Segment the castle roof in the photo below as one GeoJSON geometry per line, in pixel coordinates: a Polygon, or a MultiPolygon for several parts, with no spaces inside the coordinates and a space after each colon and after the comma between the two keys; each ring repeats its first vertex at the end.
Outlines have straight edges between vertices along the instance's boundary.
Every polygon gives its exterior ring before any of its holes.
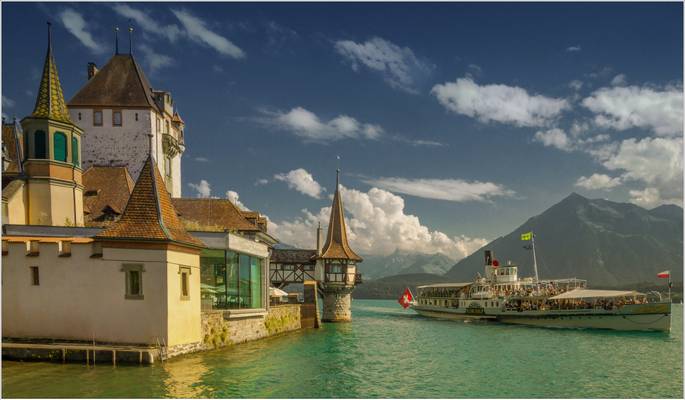
{"type": "Polygon", "coordinates": [[[333,200],[328,229],[327,239],[322,251],[321,259],[341,259],[361,262],[362,258],[355,253],[350,247],[347,239],[346,226],[344,216],[344,210],[340,193],[338,179],[336,176],[336,189],[333,200]]]}
{"type": "Polygon", "coordinates": [[[67,109],[58,75],[56,64],[52,52],[50,27],[48,30],[48,46],[43,71],[34,109],[31,116],[37,118],[47,118],[62,122],[73,124],[71,120],[67,109]]]}
{"type": "Polygon", "coordinates": [[[69,107],[150,107],[158,110],[150,83],[139,65],[131,54],[115,54],[76,94],[68,103],[69,107]]]}
{"type": "Polygon", "coordinates": [[[111,223],[106,216],[110,213],[122,214],[127,204],[132,191],[134,187],[134,183],[125,166],[91,166],[83,173],[84,195],[84,211],[86,212],[85,221],[86,226],[104,226],[111,223]]]}
{"type": "Polygon", "coordinates": [[[115,222],[95,237],[104,240],[128,240],[174,242],[193,247],[204,247],[203,243],[188,233],[183,226],[172,203],[171,198],[164,185],[162,177],[151,155],[146,161],[137,180],[122,216],[115,222]]]}
{"type": "Polygon", "coordinates": [[[173,198],[172,201],[181,219],[185,222],[187,227],[191,230],[206,231],[219,231],[230,230],[255,232],[260,231],[258,227],[247,219],[234,203],[227,199],[195,198],[173,198]]]}

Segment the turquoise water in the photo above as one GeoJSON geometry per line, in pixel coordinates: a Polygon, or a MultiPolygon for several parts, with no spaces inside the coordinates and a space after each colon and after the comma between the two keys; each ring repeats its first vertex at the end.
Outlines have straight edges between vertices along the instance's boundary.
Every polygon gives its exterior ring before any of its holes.
{"type": "Polygon", "coordinates": [[[401,309],[394,301],[354,300],[353,305],[353,322],[349,324],[328,324],[319,330],[308,330],[201,354],[189,355],[152,367],[99,365],[95,367],[73,364],[2,362],[2,396],[7,397],[382,397],[407,398],[450,397],[635,397],[683,398],[683,305],[674,306],[673,330],[670,334],[575,330],[560,330],[514,326],[432,320],[401,309]]]}

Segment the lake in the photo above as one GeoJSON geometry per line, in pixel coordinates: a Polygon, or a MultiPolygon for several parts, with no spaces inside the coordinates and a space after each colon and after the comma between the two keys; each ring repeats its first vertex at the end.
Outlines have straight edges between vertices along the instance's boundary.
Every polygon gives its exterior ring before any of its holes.
{"type": "Polygon", "coordinates": [[[2,367],[2,397],[296,397],[383,397],[406,398],[467,397],[638,397],[683,398],[683,305],[674,305],[671,334],[534,328],[490,323],[469,323],[426,319],[387,300],[353,300],[353,322],[346,324],[324,324],[323,329],[307,330],[209,352],[188,355],[152,366],[98,365],[90,368],[86,365],[4,361],[2,367]]]}

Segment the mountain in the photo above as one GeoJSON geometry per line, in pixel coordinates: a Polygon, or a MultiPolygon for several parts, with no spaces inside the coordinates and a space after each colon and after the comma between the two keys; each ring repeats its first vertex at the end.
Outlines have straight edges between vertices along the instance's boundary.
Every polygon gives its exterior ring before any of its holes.
{"type": "Polygon", "coordinates": [[[364,260],[358,267],[365,280],[382,278],[388,276],[404,274],[411,274],[422,273],[442,275],[450,269],[455,262],[442,254],[426,254],[402,252],[397,250],[388,256],[368,255],[363,256],[364,260]]]}
{"type": "MultiPolygon", "coordinates": [[[[674,281],[683,281],[683,209],[673,205],[667,205],[648,210],[629,203],[620,203],[599,199],[589,199],[574,193],[541,214],[531,218],[512,232],[495,240],[484,247],[494,251],[496,257],[502,264],[510,260],[519,266],[519,276],[533,276],[532,252],[524,249],[520,237],[522,233],[534,231],[539,275],[541,279],[572,277],[587,279],[590,287],[615,286],[637,282],[666,283],[655,278],[657,272],[670,269],[674,281]]],[[[484,269],[482,249],[457,263],[447,272],[446,277],[459,281],[468,281],[484,269]]]]}
{"type": "Polygon", "coordinates": [[[370,281],[366,281],[362,284],[355,287],[355,289],[352,293],[353,298],[360,299],[390,299],[399,298],[407,286],[416,294],[416,286],[420,285],[446,282],[449,280],[445,276],[425,273],[415,273],[413,274],[405,274],[386,277],[370,281]]]}

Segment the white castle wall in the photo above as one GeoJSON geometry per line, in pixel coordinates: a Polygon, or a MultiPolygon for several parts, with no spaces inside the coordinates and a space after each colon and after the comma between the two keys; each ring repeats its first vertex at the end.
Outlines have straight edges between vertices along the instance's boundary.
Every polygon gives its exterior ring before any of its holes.
{"type": "MultiPolygon", "coordinates": [[[[164,157],[159,156],[163,153],[162,134],[165,125],[163,120],[158,133],[156,127],[156,113],[149,109],[122,109],[122,126],[113,126],[112,115],[112,109],[103,109],[103,126],[93,126],[93,108],[69,108],[72,120],[83,130],[82,141],[82,167],[84,171],[92,165],[126,165],[132,178],[136,180],[148,154],[149,140],[148,135],[152,132],[154,136],[152,154],[157,162],[160,171],[164,177],[164,157]]],[[[181,153],[172,159],[173,183],[171,193],[173,197],[181,197],[182,190],[181,179],[181,153]]]]}

